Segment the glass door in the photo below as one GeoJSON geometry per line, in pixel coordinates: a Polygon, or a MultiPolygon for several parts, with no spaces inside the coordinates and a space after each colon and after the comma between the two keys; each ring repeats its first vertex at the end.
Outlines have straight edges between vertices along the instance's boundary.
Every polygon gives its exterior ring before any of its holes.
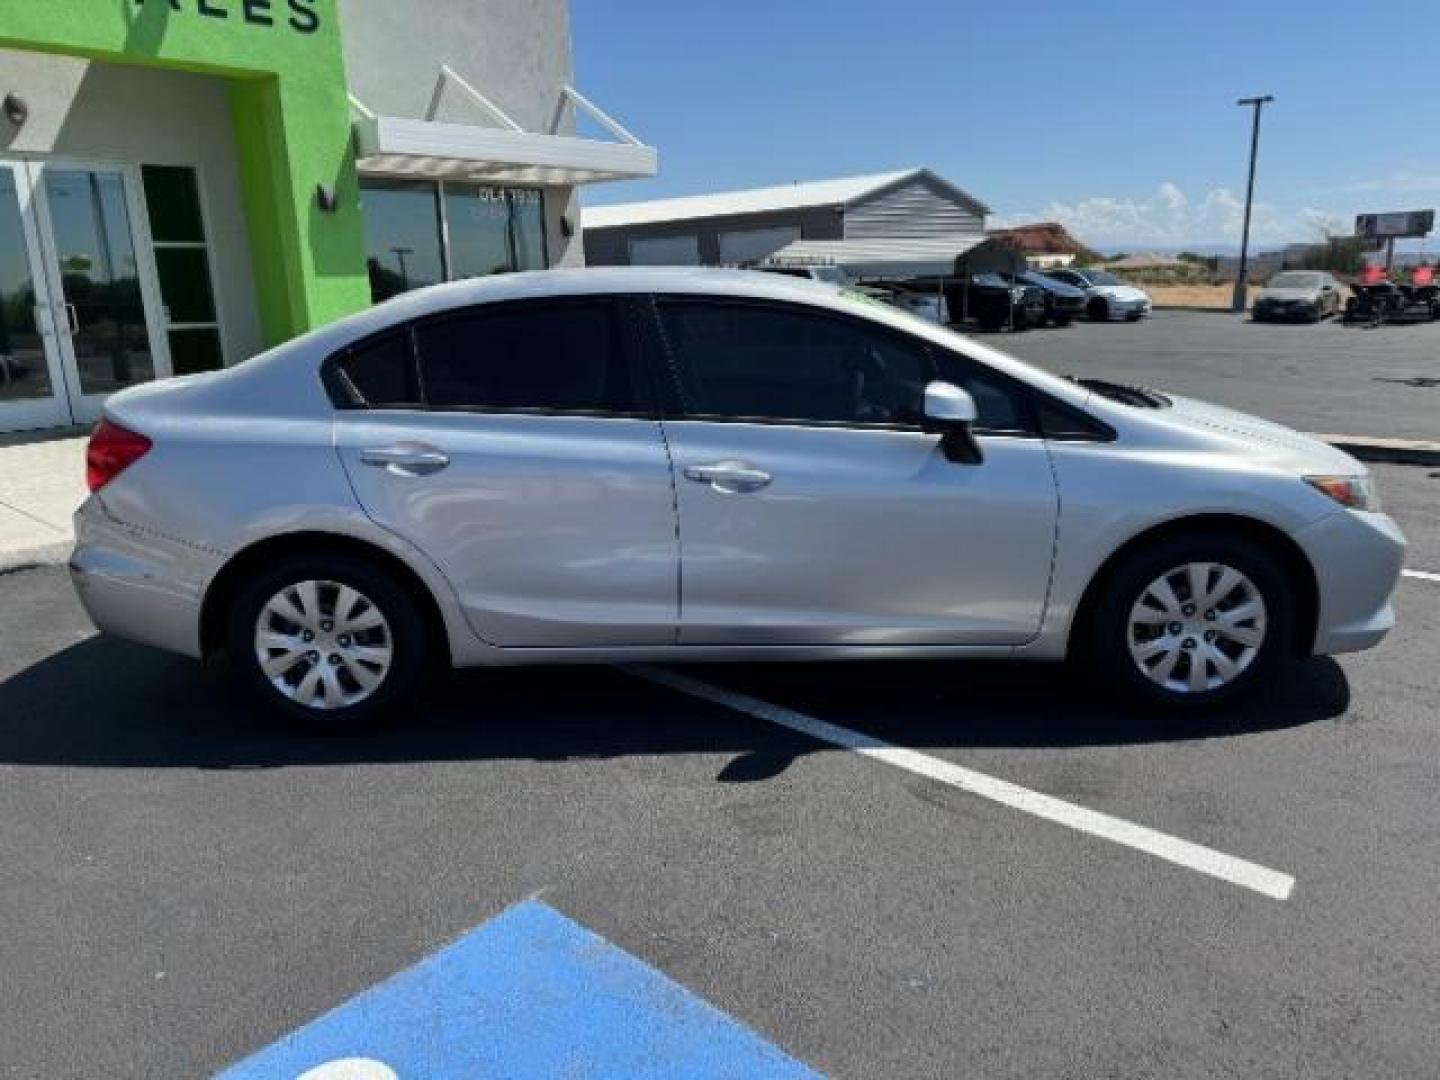
{"type": "Polygon", "coordinates": [[[0,432],[60,426],[72,423],[58,334],[39,239],[28,166],[16,162],[0,161],[0,432]]]}
{"type": "Polygon", "coordinates": [[[88,423],[98,417],[105,397],[118,390],[170,374],[149,242],[139,241],[145,222],[133,168],[49,161],[30,165],[41,241],[44,248],[52,317],[65,375],[71,416],[74,423],[88,423]]]}

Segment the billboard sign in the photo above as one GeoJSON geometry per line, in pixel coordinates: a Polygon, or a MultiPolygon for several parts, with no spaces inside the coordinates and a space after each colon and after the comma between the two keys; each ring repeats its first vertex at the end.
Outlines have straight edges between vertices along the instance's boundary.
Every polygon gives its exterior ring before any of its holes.
{"type": "Polygon", "coordinates": [[[1356,219],[1355,234],[1372,241],[1401,238],[1423,237],[1434,229],[1435,210],[1360,214],[1356,219]]]}

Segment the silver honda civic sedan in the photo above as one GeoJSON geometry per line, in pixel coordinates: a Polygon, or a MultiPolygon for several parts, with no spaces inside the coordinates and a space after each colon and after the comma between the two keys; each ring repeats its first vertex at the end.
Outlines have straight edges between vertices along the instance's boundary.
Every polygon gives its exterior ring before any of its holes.
{"type": "Polygon", "coordinates": [[[1244,414],[1142,388],[1059,378],[848,289],[772,275],[685,269],[597,269],[512,275],[421,290],[322,329],[228,370],[131,389],[111,398],[89,446],[90,497],[78,513],[72,578],[101,630],[198,658],[225,649],[238,676],[264,699],[301,720],[342,727],[396,714],[443,668],[557,662],[1008,658],[1076,662],[1115,691],[1167,707],[1213,706],[1266,681],[1287,658],[1368,649],[1387,635],[1405,543],[1360,463],[1322,442],[1244,414]]]}

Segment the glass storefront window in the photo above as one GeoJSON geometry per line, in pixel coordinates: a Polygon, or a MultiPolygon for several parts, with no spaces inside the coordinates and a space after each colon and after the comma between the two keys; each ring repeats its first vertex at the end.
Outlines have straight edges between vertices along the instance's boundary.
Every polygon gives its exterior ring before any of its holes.
{"type": "Polygon", "coordinates": [[[540,191],[511,189],[512,225],[516,258],[516,269],[521,271],[546,269],[548,265],[548,255],[546,245],[543,199],[540,191]]]}
{"type": "Polygon", "coordinates": [[[545,240],[543,195],[539,190],[466,184],[366,180],[362,182],[362,204],[367,228],[367,255],[373,300],[377,303],[405,291],[442,281],[524,270],[544,269],[548,264],[545,240]],[[448,235],[448,247],[441,240],[448,235]]]}
{"type": "Polygon", "coordinates": [[[377,303],[409,290],[445,281],[436,185],[423,182],[365,181],[362,186],[361,199],[367,234],[367,264],[373,301],[377,303]]]}
{"type": "Polygon", "coordinates": [[[168,316],[168,336],[173,372],[179,376],[222,368],[224,358],[197,175],[191,167],[143,165],[142,174],[161,296],[168,316]]]}
{"type": "Polygon", "coordinates": [[[510,236],[510,208],[503,192],[488,188],[478,188],[467,185],[446,185],[444,192],[445,208],[449,229],[451,268],[455,278],[467,278],[507,272],[514,268],[513,247],[510,236]]]}

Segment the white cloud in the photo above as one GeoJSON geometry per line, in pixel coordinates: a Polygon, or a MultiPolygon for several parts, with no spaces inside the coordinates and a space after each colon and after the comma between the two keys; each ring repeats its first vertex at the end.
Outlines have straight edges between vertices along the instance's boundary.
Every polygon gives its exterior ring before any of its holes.
{"type": "MultiPolygon", "coordinates": [[[[1054,201],[1030,211],[996,214],[992,223],[997,227],[1057,219],[1080,240],[1096,248],[1176,247],[1187,245],[1238,244],[1244,220],[1244,197],[1225,187],[1211,189],[1197,200],[1190,198],[1178,184],[1166,180],[1149,198],[1136,199],[1096,196],[1072,202],[1054,201]]],[[[1251,243],[1274,244],[1314,239],[1325,226],[1345,226],[1342,221],[1323,211],[1307,208],[1294,212],[1283,212],[1270,203],[1257,202],[1252,209],[1251,243]]]]}

